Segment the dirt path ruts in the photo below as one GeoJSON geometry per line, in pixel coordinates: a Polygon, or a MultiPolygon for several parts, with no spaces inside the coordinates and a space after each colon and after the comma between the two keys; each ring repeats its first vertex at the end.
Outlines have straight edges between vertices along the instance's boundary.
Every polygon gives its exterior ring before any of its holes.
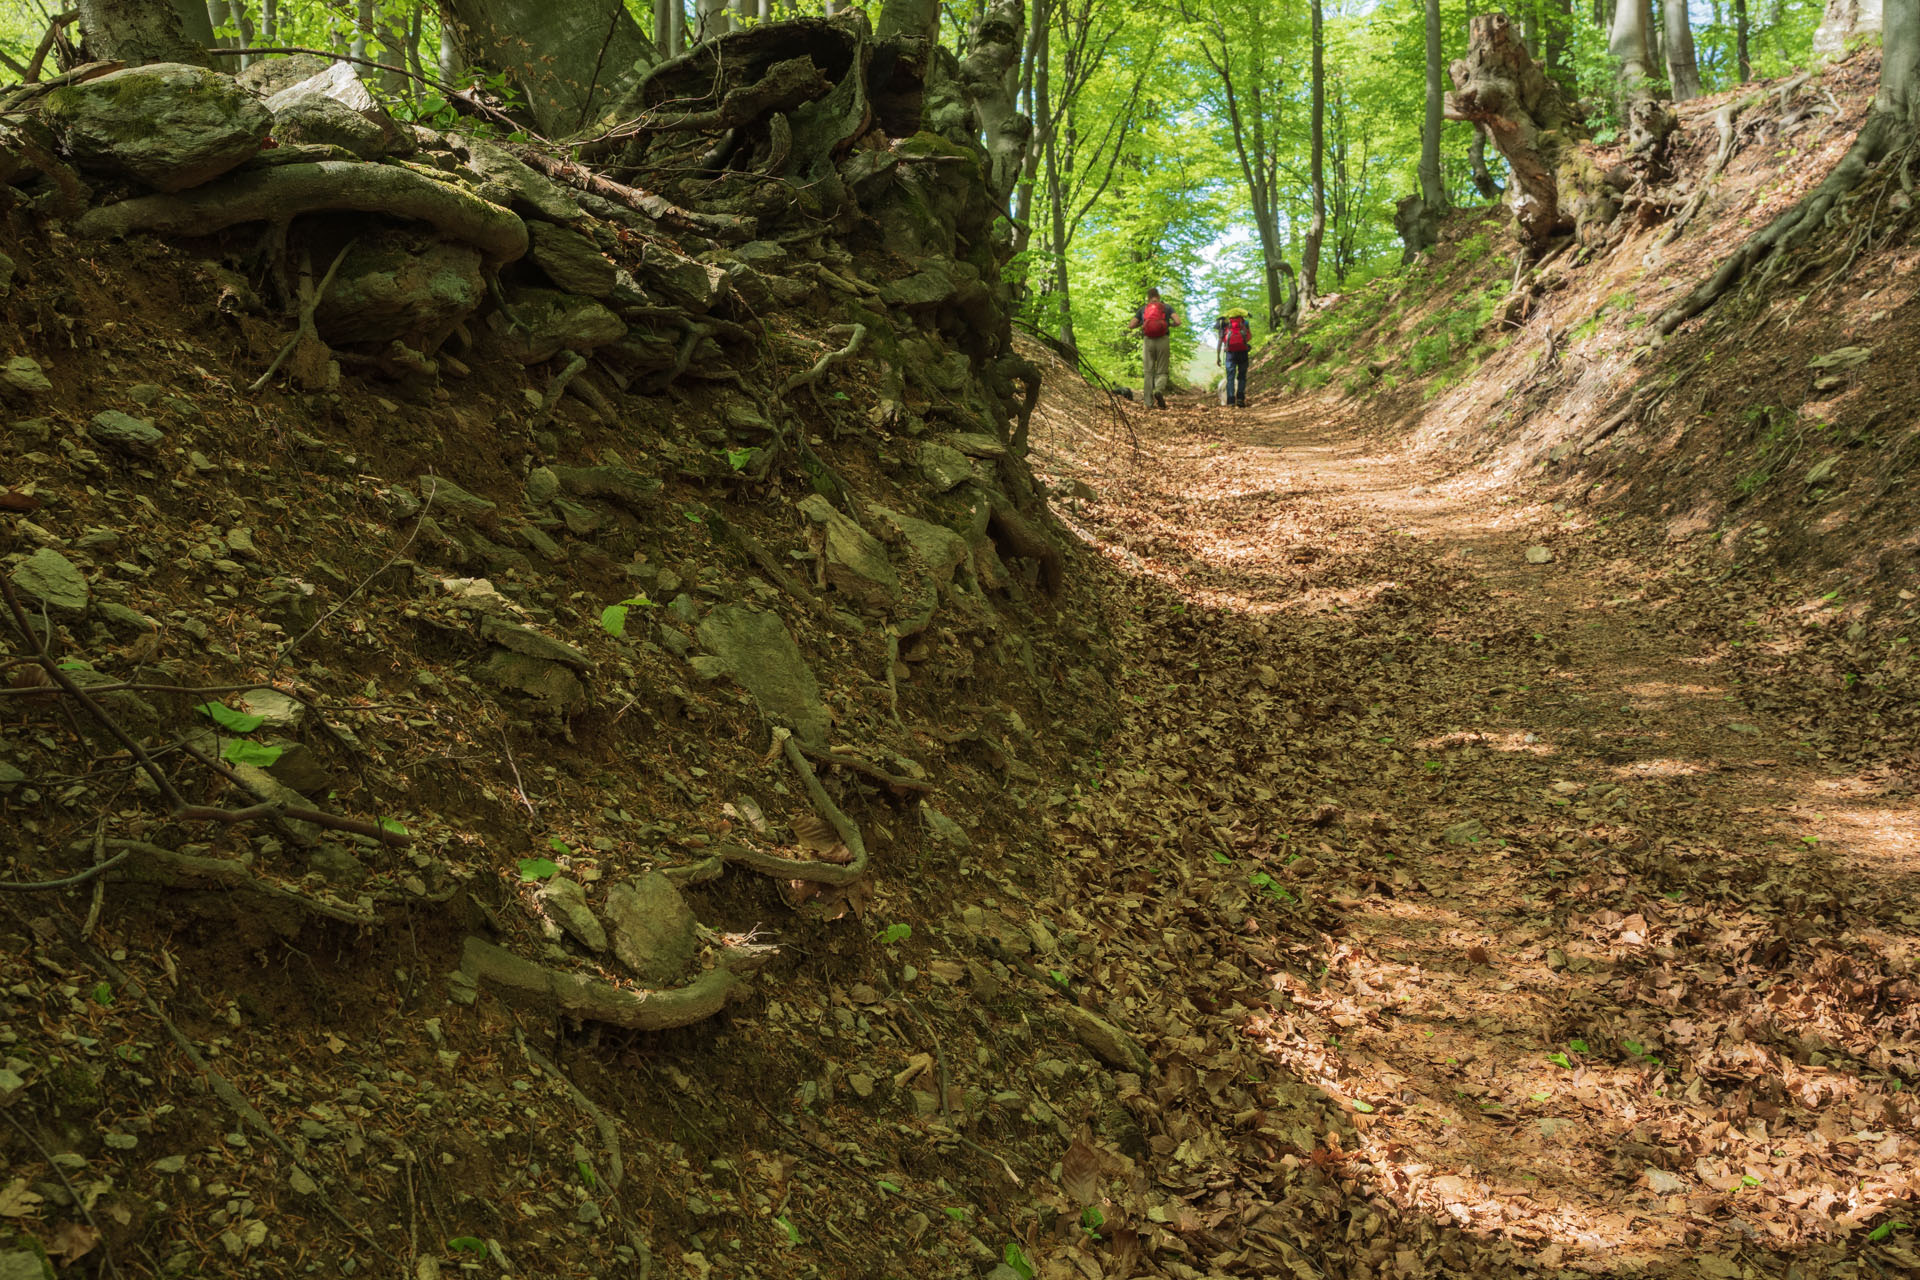
{"type": "MultiPolygon", "coordinates": [[[[1345,1165],[1347,1194],[1389,1203],[1410,1241],[1418,1224],[1455,1223],[1469,1248],[1443,1274],[1488,1274],[1514,1264],[1612,1274],[1813,1275],[1856,1265],[1901,1274],[1906,1232],[1868,1233],[1916,1196],[1915,1029],[1917,814],[1858,780],[1824,771],[1696,639],[1674,630],[1691,590],[1652,549],[1464,483],[1436,484],[1347,424],[1260,406],[1238,412],[1178,399],[1170,412],[1132,415],[1143,455],[1072,517],[1123,569],[1168,585],[1203,612],[1142,637],[1131,691],[1152,731],[1208,743],[1221,705],[1247,699],[1246,670],[1264,670],[1288,709],[1277,732],[1249,713],[1238,780],[1214,786],[1207,823],[1232,854],[1187,869],[1224,885],[1265,867],[1281,933],[1290,910],[1322,931],[1312,959],[1266,967],[1272,1014],[1248,1024],[1261,1052],[1351,1109],[1360,1151],[1345,1165]],[[1246,785],[1258,770],[1278,767],[1304,792],[1246,785]]],[[[1321,1257],[1330,1274],[1406,1274],[1433,1249],[1394,1250],[1358,1269],[1321,1257]]],[[[1153,787],[1123,788],[1111,827],[1155,821],[1153,787]]],[[[1089,460],[1070,430],[1050,438],[1063,476],[1089,460]]]]}

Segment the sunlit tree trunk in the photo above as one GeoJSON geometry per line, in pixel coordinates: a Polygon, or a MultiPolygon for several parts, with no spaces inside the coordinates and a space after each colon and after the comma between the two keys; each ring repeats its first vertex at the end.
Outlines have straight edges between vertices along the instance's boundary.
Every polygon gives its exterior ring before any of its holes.
{"type": "Polygon", "coordinates": [[[642,74],[659,60],[659,51],[619,0],[446,0],[465,63],[504,73],[523,96],[538,130],[549,137],[565,136],[586,127],[634,86],[642,74]]]}
{"type": "Polygon", "coordinates": [[[732,27],[726,0],[697,0],[696,8],[697,28],[694,39],[698,42],[704,42],[728,33],[732,27]]]}
{"type": "Polygon", "coordinates": [[[1702,89],[1686,0],[1664,0],[1663,11],[1665,26],[1665,55],[1673,101],[1684,102],[1700,96],[1702,89]]]}
{"type": "Polygon", "coordinates": [[[212,34],[205,5],[199,0],[180,0],[178,4],[156,3],[152,0],[79,0],[80,24],[91,56],[138,65],[161,61],[206,65],[210,60],[206,50],[212,46],[212,34]]]}
{"type": "Polygon", "coordinates": [[[1749,44],[1749,20],[1746,0],[1732,0],[1736,33],[1736,58],[1739,82],[1744,83],[1751,81],[1752,71],[1749,44]]]}
{"type": "Polygon", "coordinates": [[[1048,250],[1053,281],[1052,292],[1056,295],[1059,319],[1059,338],[1070,347],[1077,347],[1073,326],[1070,286],[1064,251],[1065,233],[1065,215],[1058,161],[1057,130],[1052,108],[1049,59],[1043,56],[1036,66],[1034,94],[1038,118],[1035,124],[1043,140],[1045,181],[1051,234],[1048,250]]]}
{"type": "Polygon", "coordinates": [[[901,35],[925,39],[931,42],[937,38],[940,14],[939,0],[883,0],[875,30],[876,35],[883,38],[893,35],[901,35]]]}
{"type": "Polygon", "coordinates": [[[1035,123],[1034,137],[1027,150],[1020,182],[1015,195],[1013,253],[1026,252],[1031,240],[1033,196],[1047,129],[1043,129],[1035,84],[1037,72],[1050,54],[1049,32],[1051,17],[1047,0],[1034,0],[1022,73],[1021,96],[1026,116],[1035,123]]]}
{"type": "Polygon", "coordinates": [[[1403,240],[1406,261],[1437,243],[1439,222],[1448,202],[1442,175],[1440,150],[1443,101],[1441,74],[1441,24],[1439,0],[1425,0],[1425,99],[1420,158],[1418,165],[1419,193],[1400,202],[1395,221],[1403,240]]]}
{"type": "Polygon", "coordinates": [[[438,65],[440,79],[445,84],[452,85],[460,68],[460,60],[452,24],[444,8],[441,13],[438,65]]]}
{"type": "Polygon", "coordinates": [[[357,0],[353,33],[349,48],[349,56],[362,59],[368,57],[368,38],[373,26],[374,0],[357,0]]]}
{"type": "Polygon", "coordinates": [[[1645,0],[1617,0],[1609,41],[1609,51],[1617,65],[1618,84],[1623,100],[1645,93],[1644,83],[1651,78],[1652,61],[1648,45],[1645,0]]]}
{"type": "Polygon", "coordinates": [[[1318,295],[1318,273],[1322,244],[1326,227],[1326,199],[1324,175],[1324,139],[1325,93],[1323,12],[1321,0],[1311,0],[1311,68],[1310,177],[1312,213],[1302,248],[1300,277],[1303,297],[1309,303],[1318,295]]]}
{"type": "Polygon", "coordinates": [[[1573,15],[1572,0],[1543,0],[1548,6],[1543,60],[1548,76],[1570,94],[1574,92],[1576,81],[1567,58],[1568,44],[1572,33],[1573,15]]]}

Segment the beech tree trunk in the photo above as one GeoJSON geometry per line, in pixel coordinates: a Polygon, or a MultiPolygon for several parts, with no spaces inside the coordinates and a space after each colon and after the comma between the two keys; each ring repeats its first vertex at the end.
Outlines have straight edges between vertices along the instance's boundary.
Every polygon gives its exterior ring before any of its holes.
{"type": "Polygon", "coordinates": [[[198,0],[178,0],[178,4],[148,0],[79,0],[80,23],[88,51],[93,57],[139,65],[157,62],[178,62],[204,66],[212,62],[206,50],[212,46],[213,37],[205,5],[198,0]]]}
{"type": "Polygon", "coordinates": [[[1570,96],[1576,92],[1576,80],[1567,58],[1568,43],[1572,34],[1573,15],[1572,0],[1543,0],[1548,6],[1544,47],[1545,72],[1570,96]]]}
{"type": "Polygon", "coordinates": [[[731,18],[726,0],[697,0],[696,7],[697,27],[695,37],[696,42],[710,41],[726,34],[732,29],[731,18]]]}
{"type": "MultiPolygon", "coordinates": [[[[1822,60],[1843,56],[1850,41],[1882,32],[1884,24],[1882,0],[1827,0],[1822,20],[1813,38],[1813,53],[1822,60]]],[[[1895,0],[1896,8],[1901,0],[1895,0]]]]}
{"type": "Polygon", "coordinates": [[[1702,88],[1686,0],[1662,0],[1665,29],[1665,56],[1673,102],[1684,102],[1701,96],[1702,88]]]}
{"type": "Polygon", "coordinates": [[[448,0],[447,10],[453,18],[466,61],[504,72],[523,94],[540,132],[556,138],[581,130],[636,84],[643,73],[661,59],[657,50],[619,0],[448,0]]]}
{"type": "Polygon", "coordinates": [[[1025,0],[992,0],[975,29],[971,50],[960,66],[960,82],[975,109],[989,159],[987,186],[996,206],[1005,209],[1023,172],[1034,133],[1033,122],[1018,110],[1020,64],[1025,42],[1025,0]]]}
{"type": "Polygon", "coordinates": [[[1615,210],[1602,177],[1579,149],[1585,132],[1567,97],[1526,52],[1509,18],[1500,12],[1473,18],[1467,58],[1455,61],[1449,70],[1456,90],[1446,98],[1447,117],[1482,125],[1508,162],[1512,176],[1507,193],[1520,239],[1536,257],[1555,237],[1572,230],[1586,238],[1591,229],[1610,223],[1615,210]]]}
{"type": "Polygon", "coordinates": [[[1502,188],[1492,175],[1486,161],[1487,132],[1484,126],[1476,124],[1469,152],[1469,161],[1471,177],[1477,191],[1483,199],[1492,200],[1500,196],[1502,188]]]}
{"type": "Polygon", "coordinates": [[[1620,98],[1624,104],[1649,95],[1653,64],[1649,46],[1647,17],[1645,0],[1617,0],[1609,41],[1609,51],[1617,65],[1617,84],[1620,98]]]}
{"type": "Polygon", "coordinates": [[[1325,93],[1323,13],[1321,0],[1311,0],[1311,72],[1310,179],[1312,212],[1302,248],[1300,275],[1302,296],[1309,304],[1318,296],[1317,276],[1326,223],[1326,197],[1324,175],[1324,139],[1325,93]]]}
{"type": "MultiPolygon", "coordinates": [[[[1440,146],[1443,110],[1440,0],[1425,0],[1425,95],[1421,155],[1418,165],[1419,194],[1402,201],[1396,210],[1396,224],[1404,243],[1403,261],[1410,261],[1437,242],[1440,219],[1448,203],[1442,176],[1440,146]]],[[[1517,51],[1532,65],[1522,43],[1517,51]]]]}
{"type": "Polygon", "coordinates": [[[1736,58],[1739,82],[1748,83],[1752,77],[1752,71],[1749,47],[1749,22],[1746,0],[1733,0],[1736,32],[1736,58]]]}
{"type": "Polygon", "coordinates": [[[937,39],[940,14],[939,0],[884,0],[875,29],[876,36],[883,39],[895,35],[899,35],[924,39],[931,43],[937,39]]]}

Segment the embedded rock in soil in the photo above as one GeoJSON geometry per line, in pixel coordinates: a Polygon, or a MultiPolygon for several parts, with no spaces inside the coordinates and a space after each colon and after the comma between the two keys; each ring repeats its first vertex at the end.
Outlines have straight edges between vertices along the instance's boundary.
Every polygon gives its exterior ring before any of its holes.
{"type": "Polygon", "coordinates": [[[625,324],[613,312],[593,299],[552,290],[526,287],[510,290],[507,303],[519,324],[515,325],[503,311],[495,311],[487,317],[490,336],[503,355],[524,364],[538,364],[567,349],[587,355],[598,347],[617,341],[627,333],[625,324]]]}
{"type": "Polygon", "coordinates": [[[944,493],[976,477],[973,465],[965,455],[948,446],[930,442],[922,445],[919,460],[922,473],[938,493],[944,493]]]}
{"type": "Polygon", "coordinates": [[[54,611],[78,613],[86,609],[90,590],[83,574],[70,560],[51,548],[41,548],[16,567],[10,576],[14,587],[28,598],[54,611]]]}
{"type": "Polygon", "coordinates": [[[280,142],[306,142],[340,146],[363,159],[372,160],[388,154],[409,154],[418,146],[410,131],[399,125],[378,103],[349,63],[335,63],[308,79],[275,93],[265,104],[274,116],[273,134],[280,142]]]}
{"type": "Polygon", "coordinates": [[[792,730],[802,743],[823,748],[831,715],[821,701],[817,680],[779,616],[741,604],[725,604],[715,607],[697,629],[698,640],[713,656],[695,659],[695,668],[708,676],[727,675],[746,689],[768,718],[792,730]]]}
{"type": "Polygon", "coordinates": [[[27,356],[17,356],[7,360],[0,367],[0,384],[13,391],[28,395],[39,395],[51,392],[53,387],[37,360],[27,356]]]}
{"type": "Polygon", "coordinates": [[[568,192],[501,148],[466,134],[446,135],[446,140],[480,180],[477,193],[485,200],[553,222],[571,223],[583,220],[587,216],[568,192]]]}
{"type": "Polygon", "coordinates": [[[597,299],[609,297],[615,289],[615,267],[600,252],[596,245],[579,231],[545,222],[529,223],[530,241],[529,257],[560,290],[597,299]]]}
{"type": "Polygon", "coordinates": [[[265,766],[267,773],[279,783],[305,795],[319,797],[334,787],[337,781],[314,752],[301,743],[279,738],[260,739],[262,746],[280,748],[281,755],[270,765],[265,766]]]}
{"type": "Polygon", "coordinates": [[[403,342],[412,349],[430,353],[487,298],[479,249],[424,234],[395,230],[363,238],[350,249],[314,316],[321,337],[333,344],[403,342]]]}
{"type": "Polygon", "coordinates": [[[542,907],[550,920],[592,951],[606,950],[608,940],[604,927],[588,906],[584,889],[576,882],[564,876],[555,876],[537,894],[542,907]]]}
{"type": "Polygon", "coordinates": [[[474,672],[475,678],[492,687],[529,698],[546,710],[562,714],[585,704],[586,688],[568,666],[504,649],[494,649],[474,672]]]}
{"type": "Polygon", "coordinates": [[[584,672],[592,667],[591,659],[579,649],[521,625],[489,615],[482,619],[481,633],[484,638],[509,650],[530,657],[563,664],[584,672]]]}
{"type": "Polygon", "coordinates": [[[146,461],[157,459],[159,447],[166,437],[148,420],[136,418],[116,410],[105,410],[95,415],[88,429],[89,436],[98,444],[125,457],[146,461]]]}
{"type": "Polygon", "coordinates": [[[676,888],[664,875],[651,871],[634,880],[616,884],[607,893],[603,909],[611,929],[612,948],[619,959],[643,981],[662,986],[678,984],[691,970],[700,948],[695,917],[676,888]]]}
{"type": "Polygon", "coordinates": [[[265,97],[269,97],[326,71],[334,63],[326,57],[310,54],[263,57],[236,74],[234,78],[241,86],[265,97]]]}
{"type": "Polygon", "coordinates": [[[271,112],[229,76],[186,64],[160,63],[120,71],[52,91],[45,100],[44,115],[63,147],[81,167],[133,178],[165,192],[180,192],[222,175],[258,153],[273,124],[271,112]]]}
{"type": "Polygon", "coordinates": [[[887,557],[885,549],[878,541],[841,513],[823,495],[811,494],[796,504],[802,513],[823,528],[825,544],[825,571],[828,582],[840,593],[861,604],[882,610],[900,596],[901,585],[897,574],[887,557]]]}
{"type": "Polygon", "coordinates": [[[1064,1010],[1067,1021],[1082,1044],[1106,1065],[1116,1070],[1131,1072],[1144,1076],[1151,1071],[1151,1062],[1143,1048],[1129,1035],[1103,1018],[1077,1006],[1067,1005],[1064,1010]]]}
{"type": "Polygon", "coordinates": [[[944,585],[951,581],[956,570],[967,561],[969,553],[966,540],[949,528],[918,519],[876,504],[869,504],[868,509],[874,519],[906,544],[913,554],[939,584],[944,585]]]}
{"type": "Polygon", "coordinates": [[[259,716],[265,729],[284,731],[297,731],[305,720],[307,709],[305,704],[287,694],[272,689],[255,689],[244,692],[239,699],[246,713],[259,716]]]}
{"type": "Polygon", "coordinates": [[[1536,545],[1525,548],[1525,561],[1530,564],[1540,565],[1550,563],[1554,558],[1552,550],[1544,545],[1536,545]]]}
{"type": "Polygon", "coordinates": [[[490,519],[497,509],[497,504],[467,491],[446,478],[429,474],[419,477],[420,496],[424,502],[430,503],[432,510],[442,516],[470,521],[490,519]]]}
{"type": "Polygon", "coordinates": [[[647,283],[670,302],[696,314],[704,314],[720,303],[728,294],[730,283],[726,270],[714,264],[694,261],[654,243],[649,243],[644,250],[643,265],[647,283]]]}

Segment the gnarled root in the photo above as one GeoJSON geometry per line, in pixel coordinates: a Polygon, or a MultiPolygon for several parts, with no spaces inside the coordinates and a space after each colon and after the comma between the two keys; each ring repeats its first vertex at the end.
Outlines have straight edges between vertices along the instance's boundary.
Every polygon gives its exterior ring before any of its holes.
{"type": "Polygon", "coordinates": [[[991,508],[987,530],[1006,555],[1033,559],[1039,565],[1041,586],[1050,595],[1056,595],[1064,584],[1065,561],[1061,550],[1030,524],[1004,495],[988,488],[987,493],[991,508]]]}
{"type": "Polygon", "coordinates": [[[1713,274],[1660,316],[1654,326],[1656,334],[1664,337],[1720,299],[1778,250],[1788,249],[1823,226],[1835,204],[1864,181],[1874,164],[1911,141],[1911,132],[1900,115],[1877,108],[1869,114],[1853,144],[1832,172],[1795,207],[1780,215],[1720,264],[1713,274]]]}
{"type": "Polygon", "coordinates": [[[629,989],[591,978],[542,966],[471,935],[464,942],[460,971],[476,982],[489,981],[508,999],[552,1016],[561,1014],[636,1030],[657,1031],[689,1025],[719,1013],[731,1001],[739,998],[750,956],[731,952],[716,966],[684,986],[664,991],[629,989]]]}
{"type": "Polygon", "coordinates": [[[74,225],[81,236],[107,238],[145,231],[186,236],[208,235],[247,222],[284,223],[303,213],[346,210],[426,221],[446,236],[474,246],[496,264],[519,259],[528,249],[528,231],[519,216],[452,184],[431,179],[404,167],[343,161],[319,161],[251,171],[176,194],[142,196],[87,211],[74,225]]]}

